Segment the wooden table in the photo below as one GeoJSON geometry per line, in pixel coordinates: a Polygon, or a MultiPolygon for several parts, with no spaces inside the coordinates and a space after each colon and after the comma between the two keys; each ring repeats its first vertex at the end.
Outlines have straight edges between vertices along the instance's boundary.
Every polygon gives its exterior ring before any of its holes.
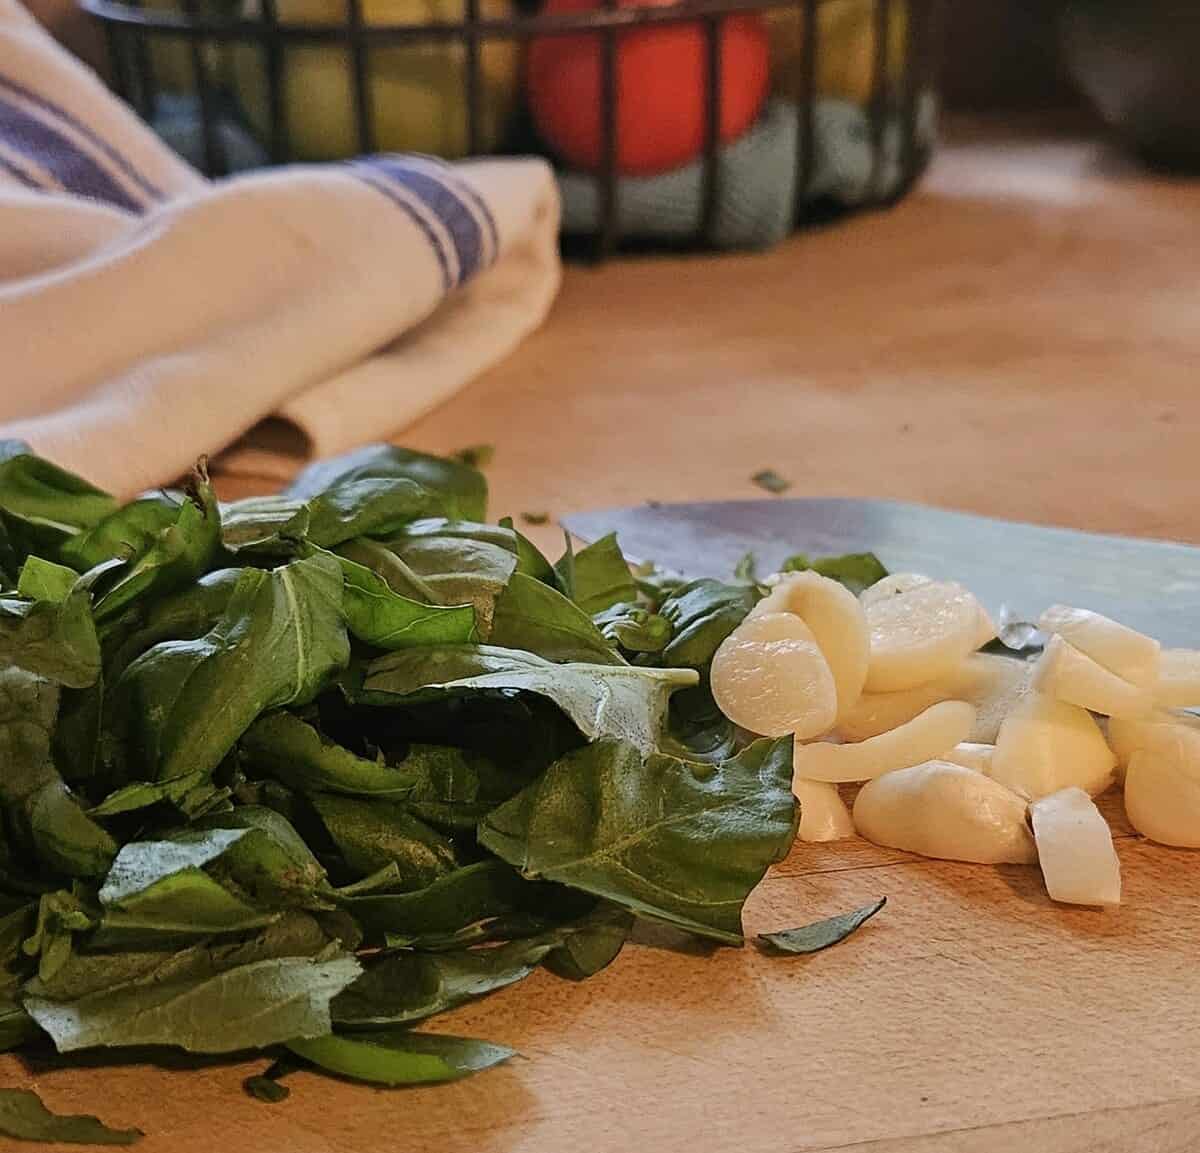
{"type": "MultiPolygon", "coordinates": [[[[748,477],[768,465],[793,480],[793,493],[896,497],[1051,523],[1200,541],[1200,298],[1200,188],[1127,173],[1090,144],[988,140],[947,150],[919,195],[893,212],[797,239],[769,254],[716,260],[650,260],[571,271],[553,321],[508,362],[402,437],[430,451],[494,441],[493,513],[572,510],[631,501],[760,496],[748,477]]],[[[854,1150],[858,1153],[1190,1153],[1200,1147],[1200,855],[1163,849],[1129,835],[1117,797],[1107,798],[1124,870],[1125,905],[1113,914],[1052,906],[1036,869],[935,863],[855,842],[798,848],[753,895],[746,917],[749,932],[797,924],[888,895],[888,908],[844,946],[808,959],[766,958],[753,949],[706,951],[649,930],[597,979],[577,987],[540,972],[522,985],[437,1022],[440,1028],[512,1043],[525,1057],[453,1087],[387,1093],[296,1075],[290,1101],[273,1107],[244,1098],[238,1084],[251,1066],[34,1068],[3,1058],[5,1081],[37,1084],[53,1107],[87,1110],[149,1131],[144,1153],[517,1153],[678,1153],[854,1150]]],[[[225,478],[226,496],[262,487],[252,478],[225,478]]]]}

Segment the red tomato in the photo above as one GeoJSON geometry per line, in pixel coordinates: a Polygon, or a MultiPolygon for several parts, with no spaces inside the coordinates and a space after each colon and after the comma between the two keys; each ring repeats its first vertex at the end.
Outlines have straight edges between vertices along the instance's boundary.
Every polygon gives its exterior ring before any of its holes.
{"type": "MultiPolygon", "coordinates": [[[[681,167],[701,154],[704,140],[706,93],[706,38],[703,23],[693,22],[653,25],[617,34],[618,170],[623,174],[646,175],[681,167]]],[[[596,169],[602,162],[602,39],[596,32],[576,35],[538,38],[531,43],[528,60],[528,92],[531,111],[540,133],[565,162],[579,169],[596,169]]],[[[766,27],[759,14],[746,13],[723,18],[720,31],[721,83],[720,139],[727,142],[743,134],[756,120],[768,92],[769,48],[766,27]]],[[[544,12],[587,11],[597,7],[596,0],[548,0],[544,12]]],[[[668,4],[674,0],[619,0],[622,8],[668,4]]]]}

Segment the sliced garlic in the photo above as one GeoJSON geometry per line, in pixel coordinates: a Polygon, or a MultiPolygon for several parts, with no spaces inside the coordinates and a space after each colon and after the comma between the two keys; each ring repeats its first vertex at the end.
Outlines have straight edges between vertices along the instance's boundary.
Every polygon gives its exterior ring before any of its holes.
{"type": "Polygon", "coordinates": [[[1102,615],[1089,610],[1056,604],[1041,615],[1038,624],[1043,631],[1057,634],[1112,673],[1137,686],[1152,690],[1158,679],[1160,656],[1159,642],[1102,615]]]}
{"type": "Polygon", "coordinates": [[[975,725],[969,737],[972,741],[994,743],[1002,720],[1030,690],[1033,667],[1029,662],[1000,655],[972,653],[945,677],[915,688],[892,693],[865,693],[847,714],[838,718],[838,732],[847,740],[861,741],[898,727],[934,704],[944,700],[963,700],[976,707],[975,725]]]}
{"type": "Polygon", "coordinates": [[[836,719],[837,699],[833,676],[810,628],[797,616],[789,613],[774,613],[746,619],[719,647],[711,664],[710,685],[717,706],[735,724],[757,734],[780,737],[793,732],[810,738],[830,729],[836,719]]]}
{"type": "Polygon", "coordinates": [[[836,688],[839,715],[852,707],[861,695],[867,672],[869,653],[869,636],[864,612],[857,598],[838,582],[815,573],[807,572],[782,574],[771,593],[751,611],[750,617],[788,611],[800,617],[810,628],[831,670],[836,688]]]}
{"type": "Polygon", "coordinates": [[[1036,663],[1032,683],[1034,689],[1056,699],[1111,717],[1132,718],[1144,716],[1152,710],[1152,696],[1149,687],[1136,685],[1116,675],[1065,640],[1061,634],[1054,634],[1036,663]]]}
{"type": "Polygon", "coordinates": [[[796,777],[793,781],[793,793],[799,801],[801,814],[797,837],[803,842],[828,842],[854,836],[855,830],[851,816],[835,785],[823,782],[806,780],[796,777]]]}
{"type": "Polygon", "coordinates": [[[1200,848],[1200,732],[1185,726],[1157,726],[1151,744],[1134,752],[1128,764],[1125,782],[1125,807],[1129,821],[1137,831],[1154,841],[1178,847],[1200,848]]]}
{"type": "Polygon", "coordinates": [[[864,606],[870,633],[870,657],[865,688],[871,692],[893,692],[925,684],[951,673],[961,661],[977,647],[982,609],[975,597],[967,590],[954,582],[927,582],[884,598],[871,601],[864,606]]]}
{"type": "Polygon", "coordinates": [[[939,759],[966,767],[985,774],[989,772],[996,747],[992,744],[972,742],[960,742],[953,749],[941,755],[939,759]]]}
{"type": "Polygon", "coordinates": [[[1117,759],[1118,769],[1125,769],[1135,752],[1153,745],[1157,727],[1177,725],[1200,732],[1200,717],[1193,714],[1156,710],[1144,718],[1134,719],[1109,718],[1107,729],[1108,743],[1117,759]]]}
{"type": "Polygon", "coordinates": [[[888,772],[934,759],[951,749],[967,736],[973,724],[975,709],[961,700],[936,703],[912,720],[890,731],[857,743],[796,743],[793,760],[795,775],[810,780],[832,782],[848,782],[868,780],[888,772]]]}
{"type": "Polygon", "coordinates": [[[1116,758],[1092,716],[1084,708],[1038,694],[1031,694],[1001,723],[989,775],[1002,784],[1035,800],[1071,786],[1078,786],[1094,796],[1105,790],[1112,782],[1116,758]]]}
{"type": "Polygon", "coordinates": [[[874,604],[911,591],[916,588],[934,583],[931,577],[916,573],[892,573],[865,589],[860,595],[860,601],[864,608],[874,604]]]}
{"type": "Polygon", "coordinates": [[[1155,703],[1161,708],[1183,708],[1200,705],[1200,650],[1169,649],[1161,651],[1158,681],[1154,691],[1155,703]]]}
{"type": "Polygon", "coordinates": [[[1109,826],[1088,794],[1079,788],[1071,787],[1042,798],[1031,805],[1030,815],[1038,856],[1049,896],[1055,901],[1074,904],[1110,906],[1119,904],[1121,896],[1120,864],[1115,851],[1109,826]]]}
{"type": "Polygon", "coordinates": [[[1026,822],[1027,802],[991,778],[965,767],[942,761],[932,761],[879,776],[861,788],[852,811],[858,833],[874,843],[934,857],[983,863],[1035,863],[1036,851],[1026,822]]]}

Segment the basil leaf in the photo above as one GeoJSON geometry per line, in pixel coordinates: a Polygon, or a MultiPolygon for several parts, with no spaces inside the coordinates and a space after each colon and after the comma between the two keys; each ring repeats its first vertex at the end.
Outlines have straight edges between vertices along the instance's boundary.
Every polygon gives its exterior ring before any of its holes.
{"type": "Polygon", "coordinates": [[[694,671],[671,669],[664,670],[593,664],[556,664],[526,652],[489,646],[456,646],[400,652],[381,657],[368,667],[364,688],[364,703],[393,704],[396,697],[424,699],[443,695],[458,696],[492,692],[527,692],[548,698],[568,716],[587,740],[617,736],[644,750],[654,749],[662,729],[669,697],[678,688],[697,683],[694,671]]]}
{"type": "Polygon", "coordinates": [[[196,640],[163,642],[150,648],[124,671],[115,687],[110,713],[119,759],[145,779],[162,780],[215,769],[258,715],[271,708],[311,701],[349,661],[349,646],[342,610],[342,578],[339,564],[320,554],[270,571],[244,570],[222,616],[209,632],[196,640]]]}
{"type": "Polygon", "coordinates": [[[674,631],[672,639],[662,652],[661,659],[664,666],[706,669],[718,647],[745,618],[759,598],[753,586],[726,583],[706,578],[687,583],[668,595],[658,609],[659,614],[668,621],[674,631]]]}
{"type": "Polygon", "coordinates": [[[620,602],[594,616],[593,621],[608,643],[630,653],[660,653],[672,639],[674,629],[665,618],[644,607],[631,602],[620,602]]]}
{"type": "Polygon", "coordinates": [[[383,957],[337,997],[330,1007],[335,1028],[344,1031],[411,1025],[525,979],[559,944],[559,934],[550,934],[530,941],[516,941],[490,948],[429,954],[402,952],[383,957]]]}
{"type": "Polygon", "coordinates": [[[70,958],[73,946],[73,933],[90,931],[96,922],[74,894],[64,891],[46,893],[40,898],[33,932],[22,944],[22,951],[29,957],[38,957],[38,977],[44,981],[52,980],[70,958]]]}
{"type": "Polygon", "coordinates": [[[513,1049],[477,1040],[438,1034],[418,1034],[400,1030],[352,1038],[334,1035],[289,1042],[287,1048],[306,1060],[330,1072],[357,1080],[390,1086],[447,1082],[460,1079],[503,1062],[516,1055],[513,1049]]]}
{"type": "Polygon", "coordinates": [[[802,554],[797,554],[784,561],[780,568],[781,572],[810,570],[841,583],[856,596],[888,575],[888,571],[874,553],[864,553],[816,558],[810,558],[802,554]]]}
{"type": "Polygon", "coordinates": [[[177,521],[181,504],[180,497],[161,492],[146,495],[113,510],[102,519],[64,544],[61,554],[64,561],[80,572],[85,572],[108,560],[143,556],[159,535],[177,521]]]}
{"type": "Polygon", "coordinates": [[[94,818],[111,817],[145,808],[164,802],[179,806],[191,791],[206,781],[207,777],[204,772],[197,772],[163,782],[134,782],[109,794],[97,805],[88,810],[88,815],[94,818]]]}
{"type": "Polygon", "coordinates": [[[117,505],[113,497],[78,477],[35,455],[24,441],[0,440],[0,517],[15,554],[22,559],[32,552],[58,561],[61,547],[79,532],[96,524],[115,510],[117,505]]]}
{"type": "Polygon", "coordinates": [[[60,604],[65,601],[78,578],[79,574],[72,568],[32,555],[27,557],[21,568],[17,584],[17,596],[34,601],[48,601],[55,604],[60,604]]]}
{"type": "MultiPolygon", "coordinates": [[[[8,1052],[21,1047],[33,1040],[39,1035],[39,1029],[20,1004],[10,994],[5,994],[0,1000],[0,1053],[8,1052]]],[[[4,1132],[1,1125],[0,1132],[4,1132]]]]}
{"type": "Polygon", "coordinates": [[[626,742],[604,739],[568,755],[550,767],[542,778],[490,814],[480,826],[480,843],[520,870],[522,876],[556,881],[612,901],[635,912],[728,943],[742,943],[741,906],[770,864],[785,856],[794,838],[797,814],[791,791],[792,739],[757,741],[737,756],[717,766],[700,766],[655,753],[648,756],[626,742]]]}
{"type": "Polygon", "coordinates": [[[100,675],[101,663],[100,649],[87,588],[79,581],[63,601],[47,600],[29,601],[6,597],[0,599],[0,665],[12,664],[71,688],[84,688],[94,683],[100,675]]]}
{"type": "Polygon", "coordinates": [[[563,940],[545,956],[544,966],[556,975],[573,980],[583,980],[595,975],[614,961],[619,954],[632,929],[634,918],[629,912],[617,906],[603,904],[561,936],[563,940]]]}
{"type": "Polygon", "coordinates": [[[520,573],[514,573],[503,591],[495,600],[489,643],[497,646],[528,651],[557,662],[581,662],[618,665],[625,663],[584,610],[550,586],[520,573]]]}
{"type": "Polygon", "coordinates": [[[376,799],[366,801],[319,793],[311,798],[311,803],[350,870],[358,876],[366,876],[390,865],[395,865],[398,871],[396,888],[408,891],[420,889],[455,871],[461,863],[451,842],[394,802],[376,799]]]}
{"type": "Polygon", "coordinates": [[[613,533],[599,539],[577,553],[571,551],[559,562],[560,566],[566,565],[567,573],[561,567],[557,569],[560,580],[568,583],[570,590],[569,597],[590,616],[622,603],[636,600],[637,590],[633,575],[613,533]]]}
{"type": "Polygon", "coordinates": [[[369,446],[306,466],[285,491],[288,497],[307,500],[345,482],[404,479],[416,482],[434,496],[439,507],[435,515],[481,521],[486,514],[487,482],[480,472],[466,464],[449,459],[432,456],[396,446],[379,444],[369,446]]]}
{"type": "Polygon", "coordinates": [[[144,1135],[141,1130],[134,1128],[120,1130],[108,1127],[95,1116],[57,1114],[51,1113],[34,1091],[0,1087],[0,1133],[15,1139],[35,1142],[115,1146],[135,1144],[144,1135]]]}
{"type": "Polygon", "coordinates": [[[55,1001],[27,994],[24,1005],[37,1024],[51,1036],[60,1053],[100,1046],[169,1045],[200,1053],[221,1053],[280,1044],[298,1037],[320,1036],[330,1031],[329,1002],[360,975],[361,967],[352,956],[337,956],[327,960],[287,957],[259,961],[211,974],[186,970],[178,976],[179,961],[171,956],[127,982],[68,1001],[55,1001]]]}
{"type": "Polygon", "coordinates": [[[833,946],[848,937],[886,905],[887,897],[881,897],[877,901],[848,913],[835,916],[794,929],[758,935],[758,941],[768,949],[781,953],[799,955],[814,953],[833,946]]]}
{"type": "Polygon", "coordinates": [[[468,643],[475,640],[475,613],[472,605],[432,605],[394,592],[383,577],[345,556],[338,556],[345,582],[344,604],[349,632],[358,639],[377,648],[388,650],[424,645],[468,643]]]}

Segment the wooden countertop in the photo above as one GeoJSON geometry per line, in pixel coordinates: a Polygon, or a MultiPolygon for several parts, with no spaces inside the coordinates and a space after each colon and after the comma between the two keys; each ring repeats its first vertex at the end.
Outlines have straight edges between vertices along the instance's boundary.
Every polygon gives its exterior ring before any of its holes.
{"type": "MultiPolygon", "coordinates": [[[[764,256],[650,260],[571,270],[551,323],[507,363],[404,434],[403,442],[437,452],[492,441],[493,515],[659,500],[761,496],[747,478],[767,465],[792,479],[794,495],[888,496],[1049,523],[1200,541],[1200,188],[1129,173],[1089,143],[988,140],[947,149],[918,195],[892,212],[799,238],[764,256]]],[[[848,943],[813,958],[780,960],[747,950],[684,950],[650,930],[599,978],[577,987],[545,974],[437,1022],[439,1028],[512,1043],[525,1058],[456,1086],[388,1093],[296,1075],[290,1100],[274,1107],[244,1098],[238,1085],[250,1067],[211,1066],[197,1072],[132,1064],[60,1069],[0,1060],[5,1083],[36,1083],[50,1104],[145,1128],[144,1153],[424,1153],[627,1153],[859,1151],[863,1153],[1160,1153],[1200,1149],[1200,858],[1130,837],[1117,797],[1108,797],[1124,871],[1126,904],[1111,914],[1050,905],[1036,869],[978,867],[923,860],[857,843],[800,847],[758,889],[746,912],[750,932],[805,922],[888,894],[889,907],[848,943]]],[[[256,478],[222,478],[226,496],[263,487],[256,478]]]]}

